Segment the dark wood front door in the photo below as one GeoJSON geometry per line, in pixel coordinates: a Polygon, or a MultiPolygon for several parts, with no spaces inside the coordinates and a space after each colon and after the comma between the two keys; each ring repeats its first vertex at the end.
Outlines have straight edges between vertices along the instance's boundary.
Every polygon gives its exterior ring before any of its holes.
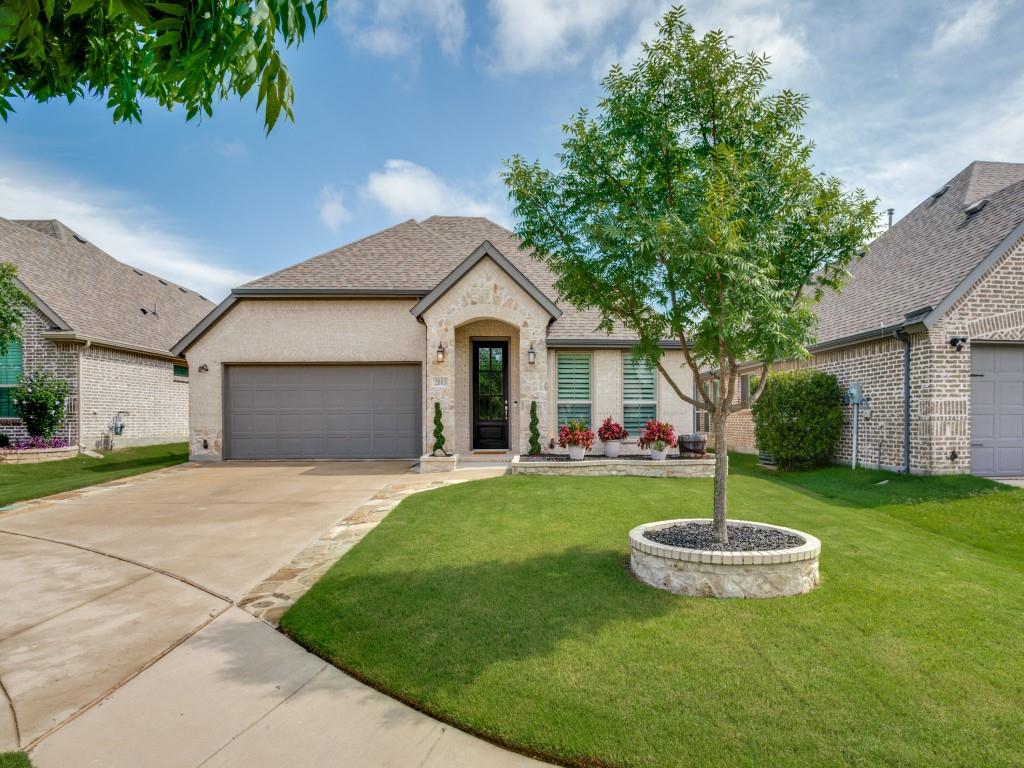
{"type": "Polygon", "coordinates": [[[507,449],[509,432],[509,408],[508,341],[484,341],[473,341],[473,431],[473,449],[507,449]]]}

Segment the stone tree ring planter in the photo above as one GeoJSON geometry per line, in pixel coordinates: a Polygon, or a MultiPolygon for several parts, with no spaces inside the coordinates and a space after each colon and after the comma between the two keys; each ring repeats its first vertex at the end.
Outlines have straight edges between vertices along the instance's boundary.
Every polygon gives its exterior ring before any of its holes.
{"type": "Polygon", "coordinates": [[[705,519],[678,519],[644,524],[630,531],[631,570],[639,580],[649,585],[681,595],[708,597],[766,598],[799,595],[813,590],[819,583],[818,560],[822,544],[814,536],[788,528],[744,521],[729,521],[731,546],[747,548],[727,550],[703,549],[692,546],[679,546],[678,542],[714,545],[709,537],[711,520],[705,519]]]}

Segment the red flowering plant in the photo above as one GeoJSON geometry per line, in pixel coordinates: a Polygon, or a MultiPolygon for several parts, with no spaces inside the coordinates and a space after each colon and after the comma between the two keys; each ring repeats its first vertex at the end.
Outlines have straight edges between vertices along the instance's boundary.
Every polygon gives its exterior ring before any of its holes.
{"type": "Polygon", "coordinates": [[[671,424],[655,420],[651,420],[646,423],[644,431],[638,441],[638,446],[643,449],[652,448],[655,450],[660,451],[677,445],[674,428],[671,424]]]}
{"type": "Polygon", "coordinates": [[[595,437],[593,430],[588,427],[583,421],[577,420],[571,420],[559,428],[559,445],[564,448],[570,446],[581,446],[588,450],[592,447],[595,437]]]}
{"type": "Polygon", "coordinates": [[[611,417],[607,417],[603,422],[597,433],[598,437],[602,442],[617,441],[626,440],[629,436],[628,431],[618,423],[614,422],[611,417]]]}

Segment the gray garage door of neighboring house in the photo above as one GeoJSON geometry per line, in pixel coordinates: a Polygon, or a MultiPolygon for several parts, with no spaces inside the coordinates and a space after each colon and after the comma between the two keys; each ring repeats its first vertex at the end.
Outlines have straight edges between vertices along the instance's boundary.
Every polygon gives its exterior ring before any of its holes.
{"type": "Polygon", "coordinates": [[[991,345],[973,344],[971,355],[971,470],[973,474],[988,476],[1024,476],[1024,345],[1013,344],[991,345]]]}
{"type": "Polygon", "coordinates": [[[421,454],[420,416],[422,407],[420,366],[416,364],[390,364],[384,365],[238,365],[226,367],[225,399],[226,459],[281,459],[414,458],[421,454]]]}

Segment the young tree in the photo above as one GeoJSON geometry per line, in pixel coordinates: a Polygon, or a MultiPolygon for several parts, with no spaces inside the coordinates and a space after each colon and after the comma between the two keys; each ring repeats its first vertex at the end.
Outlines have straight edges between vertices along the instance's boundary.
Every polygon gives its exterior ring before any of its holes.
{"type": "Polygon", "coordinates": [[[201,112],[212,116],[213,102],[233,94],[241,97],[258,86],[258,105],[264,107],[264,126],[269,133],[282,112],[291,120],[293,93],[291,81],[277,45],[295,46],[326,20],[328,0],[132,0],[7,0],[0,5],[0,119],[13,111],[10,98],[31,96],[42,102],[62,96],[70,102],[87,93],[105,95],[115,121],[141,121],[140,98],[150,98],[168,109],[183,105],[189,121],[201,112]]]}
{"type": "Polygon", "coordinates": [[[628,73],[616,64],[603,81],[604,96],[594,117],[583,109],[566,126],[558,172],[515,156],[506,163],[504,174],[519,222],[516,234],[557,274],[557,290],[577,308],[598,308],[604,330],[620,322],[639,337],[638,354],[655,364],[680,399],[712,414],[716,451],[714,518],[717,539],[727,541],[727,420],[730,414],[750,406],[766,385],[769,364],[776,359],[805,356],[813,334],[813,304],[826,289],[838,289],[850,260],[864,247],[876,223],[875,203],[860,190],[847,191],[838,179],[812,170],[812,144],[800,133],[807,106],[807,97],[787,90],[767,94],[768,57],[737,54],[721,30],[697,37],[680,7],[666,13],[654,41],[645,45],[640,61],[628,73]],[[724,385],[716,402],[706,391],[686,392],[663,361],[662,340],[677,340],[695,382],[709,368],[717,369],[724,385]],[[737,401],[737,362],[761,361],[760,385],[744,400],[737,401]]]}
{"type": "Polygon", "coordinates": [[[0,263],[0,356],[5,355],[11,344],[21,338],[23,322],[23,312],[32,306],[30,299],[15,283],[16,269],[14,265],[9,263],[0,263]]]}

